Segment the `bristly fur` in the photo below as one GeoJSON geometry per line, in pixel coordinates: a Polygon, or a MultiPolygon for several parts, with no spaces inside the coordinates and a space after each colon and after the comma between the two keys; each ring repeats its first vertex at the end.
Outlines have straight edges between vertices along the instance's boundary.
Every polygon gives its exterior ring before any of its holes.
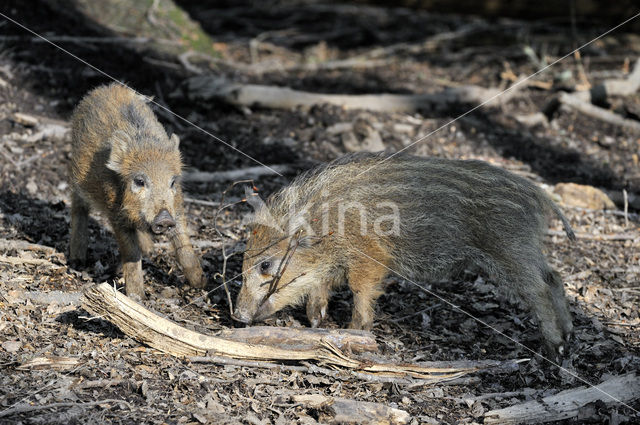
{"type": "MultiPolygon", "coordinates": [[[[301,175],[291,184],[268,199],[265,205],[255,212],[255,224],[248,243],[249,249],[260,249],[283,235],[291,235],[304,224],[307,233],[322,242],[301,250],[289,266],[292,274],[306,273],[307,277],[271,299],[274,310],[308,298],[312,304],[326,295],[317,286],[335,286],[335,282],[347,280],[355,295],[353,327],[370,326],[370,312],[366,311],[381,291],[381,281],[389,268],[408,278],[423,281],[441,280],[467,268],[477,269],[514,290],[535,312],[548,345],[557,348],[572,329],[562,286],[541,253],[548,215],[555,214],[560,218],[568,236],[573,238],[573,232],[566,218],[542,190],[528,180],[481,161],[468,161],[398,155],[390,157],[388,153],[359,153],[346,156],[301,175]],[[386,203],[396,204],[399,215],[399,231],[380,236],[372,225],[380,214],[388,214],[375,206],[386,203]],[[336,209],[347,208],[344,226],[341,230],[336,209]],[[360,294],[371,299],[361,302],[357,299],[360,294]],[[375,262],[363,257],[362,252],[374,258],[375,262]],[[361,217],[358,204],[365,207],[361,217]],[[360,231],[363,217],[366,229],[360,231]]],[[[238,309],[251,312],[255,287],[248,276],[239,296],[238,309]]],[[[255,265],[258,259],[248,260],[247,268],[255,265]]]]}
{"type": "Polygon", "coordinates": [[[81,264],[86,259],[87,241],[87,222],[89,209],[93,208],[103,213],[109,220],[118,242],[123,263],[123,270],[128,294],[143,296],[140,259],[142,252],[150,250],[152,241],[149,232],[153,223],[164,217],[175,221],[175,231],[169,236],[177,250],[179,261],[187,278],[192,285],[201,287],[204,283],[201,267],[191,247],[186,231],[182,194],[179,177],[182,171],[182,163],[177,135],[168,136],[143,97],[118,82],[93,89],[81,100],[72,117],[72,149],[69,168],[71,184],[73,190],[70,259],[81,264]]]}

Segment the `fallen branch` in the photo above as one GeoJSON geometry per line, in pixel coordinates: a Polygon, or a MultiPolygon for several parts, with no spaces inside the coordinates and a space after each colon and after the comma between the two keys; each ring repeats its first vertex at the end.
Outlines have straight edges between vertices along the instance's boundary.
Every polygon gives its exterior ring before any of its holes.
{"type": "Polygon", "coordinates": [[[379,48],[375,48],[355,58],[375,58],[386,57],[400,53],[415,54],[433,52],[444,43],[448,43],[465,38],[475,33],[488,30],[489,26],[486,22],[474,22],[452,31],[446,32],[441,32],[428,37],[423,41],[417,44],[407,43],[398,43],[390,46],[379,48]]]}
{"type": "MultiPolygon", "coordinates": [[[[202,249],[207,248],[222,248],[223,243],[219,241],[199,240],[191,239],[191,243],[194,248],[202,249]]],[[[167,249],[173,249],[173,245],[168,242],[159,242],[153,244],[154,248],[167,249]]]]}
{"type": "Polygon", "coordinates": [[[88,407],[98,405],[116,403],[125,405],[130,409],[132,409],[131,405],[125,400],[113,399],[103,399],[105,400],[100,400],[88,402],[67,402],[53,403],[45,405],[23,405],[10,408],[0,412],[0,418],[3,417],[11,416],[23,413],[27,413],[36,411],[61,408],[62,407],[88,407]]]}
{"type": "MultiPolygon", "coordinates": [[[[186,85],[187,95],[196,100],[210,101],[214,100],[221,101],[238,106],[256,106],[279,109],[289,109],[301,106],[308,107],[321,104],[330,104],[349,109],[360,109],[393,112],[413,112],[419,110],[426,111],[441,110],[455,107],[481,104],[501,93],[502,89],[494,88],[485,88],[471,85],[456,87],[449,87],[437,93],[408,95],[400,94],[380,94],[358,95],[323,94],[300,91],[284,87],[233,83],[223,79],[205,75],[188,79],[186,85]]],[[[507,102],[518,90],[511,90],[493,100],[486,105],[494,106],[507,102]]]]}
{"type": "Polygon", "coordinates": [[[588,116],[610,124],[624,127],[636,131],[640,132],[640,122],[625,118],[615,113],[608,110],[592,104],[582,99],[574,94],[564,92],[559,95],[558,100],[559,102],[572,108],[588,116]]]}
{"type": "Polygon", "coordinates": [[[421,379],[446,380],[456,378],[478,369],[475,368],[442,368],[426,367],[419,364],[407,364],[377,363],[365,360],[361,361],[345,354],[328,341],[322,340],[319,345],[311,349],[294,350],[265,345],[245,343],[202,334],[179,326],[172,322],[153,313],[107,284],[103,283],[90,286],[85,290],[83,307],[92,314],[109,321],[120,328],[127,335],[163,352],[180,357],[198,356],[206,353],[246,360],[266,360],[291,362],[309,360],[354,370],[375,373],[388,376],[408,376],[421,379]]]}
{"type": "Polygon", "coordinates": [[[633,71],[624,79],[607,79],[600,84],[592,88],[588,91],[584,91],[573,93],[573,95],[583,101],[591,103],[602,103],[606,102],[608,96],[627,96],[636,93],[640,87],[640,59],[638,59],[634,65],[633,71]]]}
{"type": "MultiPolygon", "coordinates": [[[[297,64],[298,65],[285,66],[277,70],[292,71],[308,71],[327,70],[348,69],[369,68],[387,66],[393,61],[391,60],[384,59],[371,60],[367,60],[360,58],[350,58],[348,59],[327,61],[321,62],[297,64]]],[[[251,67],[254,67],[259,64],[256,64],[251,67]]],[[[260,71],[264,72],[266,71],[262,70],[260,71]]]]}
{"type": "Polygon", "coordinates": [[[197,199],[193,198],[185,197],[183,202],[196,204],[200,205],[214,207],[218,207],[220,206],[220,202],[216,202],[197,199]]]}
{"type": "Polygon", "coordinates": [[[183,176],[183,182],[215,182],[232,181],[242,179],[256,179],[265,175],[273,175],[274,171],[282,174],[291,173],[294,171],[294,167],[290,165],[272,165],[268,167],[258,166],[241,169],[225,171],[209,172],[197,171],[185,173],[183,176]]]}
{"type": "Polygon", "coordinates": [[[594,387],[581,387],[561,392],[555,395],[542,398],[540,401],[534,400],[501,409],[489,411],[484,415],[484,424],[511,424],[548,422],[577,417],[581,407],[597,401],[601,401],[608,405],[621,403],[625,404],[640,398],[640,378],[634,372],[628,374],[612,378],[594,387]]]}
{"type": "Polygon", "coordinates": [[[328,341],[341,350],[348,349],[355,352],[377,352],[378,348],[374,335],[367,331],[340,329],[335,330],[311,328],[291,328],[264,326],[251,326],[253,327],[226,329],[217,336],[227,339],[255,344],[262,344],[275,345],[295,350],[312,348],[321,345],[322,341],[328,341]]]}

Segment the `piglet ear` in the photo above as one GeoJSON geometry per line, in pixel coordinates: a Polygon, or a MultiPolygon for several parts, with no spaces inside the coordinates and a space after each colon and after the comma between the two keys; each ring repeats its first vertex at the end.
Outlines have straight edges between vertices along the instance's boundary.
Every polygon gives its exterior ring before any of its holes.
{"type": "Polygon", "coordinates": [[[119,172],[126,156],[131,140],[130,136],[121,130],[117,130],[112,135],[109,140],[111,147],[109,158],[107,162],[106,167],[112,171],[119,172]]]}
{"type": "Polygon", "coordinates": [[[178,149],[180,141],[179,137],[174,133],[173,132],[170,138],[170,142],[172,143],[172,147],[175,149],[178,149]]]}

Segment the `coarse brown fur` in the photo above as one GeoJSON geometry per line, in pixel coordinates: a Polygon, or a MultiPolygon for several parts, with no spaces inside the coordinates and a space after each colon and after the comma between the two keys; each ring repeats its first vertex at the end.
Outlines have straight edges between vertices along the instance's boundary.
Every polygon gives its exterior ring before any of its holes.
{"type": "Polygon", "coordinates": [[[398,155],[360,153],[347,156],[304,174],[268,200],[266,204],[251,200],[256,209],[243,264],[244,279],[234,314],[238,320],[249,322],[262,320],[286,306],[306,302],[308,319],[316,327],[325,316],[331,290],[347,282],[354,295],[354,305],[350,328],[371,328],[373,321],[375,301],[383,291],[382,280],[392,271],[405,278],[421,281],[434,281],[447,278],[465,269],[477,269],[515,292],[534,312],[548,349],[556,353],[563,350],[563,343],[572,333],[572,323],[561,280],[548,264],[542,251],[547,215],[554,213],[561,219],[569,237],[574,233],[558,208],[541,190],[528,180],[480,161],[466,161],[398,155]],[[302,234],[295,252],[279,280],[278,289],[268,297],[266,282],[273,278],[294,234],[302,234]]]}
{"type": "Polygon", "coordinates": [[[70,261],[85,263],[88,237],[87,223],[90,207],[98,210],[108,218],[119,246],[127,294],[144,298],[141,256],[152,249],[151,229],[156,233],[163,233],[167,230],[186,278],[193,287],[204,287],[205,281],[200,263],[193,250],[188,237],[180,181],[182,162],[178,147],[179,141],[176,135],[169,137],[143,98],[133,91],[117,83],[93,89],[82,99],[72,116],[72,149],[69,170],[73,193],[72,199],[70,261]]]}

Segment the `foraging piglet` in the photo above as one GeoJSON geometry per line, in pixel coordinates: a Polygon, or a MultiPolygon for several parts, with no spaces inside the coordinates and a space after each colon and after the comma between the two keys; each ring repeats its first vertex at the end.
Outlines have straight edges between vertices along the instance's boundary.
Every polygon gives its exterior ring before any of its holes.
{"type": "Polygon", "coordinates": [[[552,212],[560,218],[569,237],[574,237],[571,227],[556,205],[536,186],[528,180],[481,161],[467,161],[399,155],[360,153],[347,156],[308,172],[263,203],[249,196],[256,209],[247,244],[243,267],[244,276],[234,315],[237,320],[248,323],[262,320],[286,306],[306,302],[307,315],[312,326],[317,326],[325,316],[331,290],[346,282],[353,293],[354,303],[350,328],[367,329],[372,327],[375,301],[383,292],[383,280],[391,271],[408,280],[435,281],[449,277],[465,269],[477,269],[514,291],[534,312],[547,347],[553,353],[563,353],[563,343],[572,333],[572,323],[561,280],[548,264],[542,251],[547,213],[552,212]]]}
{"type": "Polygon", "coordinates": [[[141,256],[152,249],[151,233],[168,235],[176,252],[178,261],[191,286],[202,288],[206,283],[200,263],[193,250],[187,233],[180,179],[183,165],[178,147],[179,139],[174,133],[170,138],[143,98],[132,90],[119,84],[115,83],[97,88],[86,95],[77,106],[72,118],[72,150],[69,170],[72,190],[70,261],[84,263],[86,257],[88,234],[87,226],[90,207],[104,213],[112,227],[119,246],[127,295],[144,298],[141,256]]]}

